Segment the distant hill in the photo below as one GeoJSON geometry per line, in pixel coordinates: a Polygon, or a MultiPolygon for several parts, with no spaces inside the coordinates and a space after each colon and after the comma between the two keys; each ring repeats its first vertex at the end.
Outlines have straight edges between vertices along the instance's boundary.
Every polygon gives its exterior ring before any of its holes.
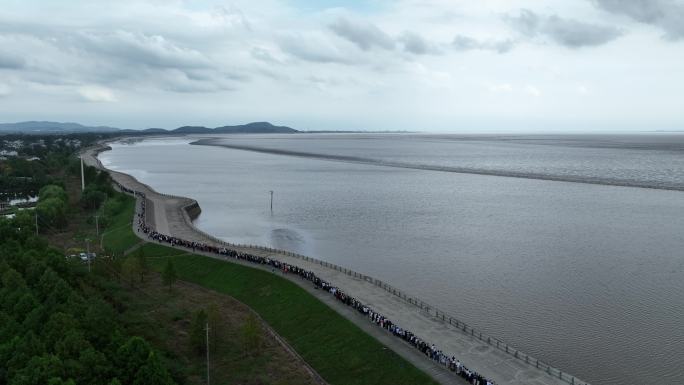
{"type": "Polygon", "coordinates": [[[184,126],[171,131],[174,133],[193,134],[232,133],[236,134],[243,133],[297,133],[298,131],[292,128],[284,126],[276,126],[268,122],[255,122],[242,125],[226,126],[211,128],[200,126],[184,126]]]}
{"type": "Polygon", "coordinates": [[[136,135],[145,134],[169,134],[169,131],[165,129],[159,128],[147,128],[149,129],[138,130],[128,129],[124,129],[117,131],[117,133],[124,134],[136,135]]]}
{"type": "Polygon", "coordinates": [[[26,121],[28,122],[8,123],[0,123],[0,133],[13,133],[34,134],[57,133],[73,133],[94,132],[103,133],[119,131],[121,129],[105,126],[86,126],[76,123],[65,123],[45,121],[26,121]]]}
{"type": "Polygon", "coordinates": [[[197,134],[214,133],[213,129],[202,126],[183,126],[181,127],[180,127],[170,131],[170,132],[182,134],[197,134]]]}
{"type": "Polygon", "coordinates": [[[255,122],[242,125],[226,126],[211,128],[200,126],[184,126],[171,130],[167,130],[159,128],[150,128],[143,130],[122,129],[104,126],[86,126],[76,123],[66,123],[43,121],[28,121],[30,122],[8,123],[0,123],[0,134],[18,133],[25,134],[44,134],[77,133],[91,132],[100,133],[143,134],[225,134],[274,133],[296,133],[300,131],[284,126],[276,126],[268,122],[255,122]]]}

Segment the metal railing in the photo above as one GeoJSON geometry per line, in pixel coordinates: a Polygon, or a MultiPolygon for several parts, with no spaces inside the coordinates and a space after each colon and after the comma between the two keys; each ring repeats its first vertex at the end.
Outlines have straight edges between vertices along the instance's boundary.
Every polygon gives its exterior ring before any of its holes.
{"type": "MultiPolygon", "coordinates": [[[[180,207],[181,215],[187,227],[207,239],[230,249],[244,249],[259,250],[278,255],[283,255],[316,264],[345,274],[351,277],[365,281],[378,287],[414,306],[418,307],[434,318],[450,325],[473,339],[478,340],[550,375],[572,385],[590,385],[590,384],[547,363],[523,352],[500,340],[475,329],[457,318],[419,298],[408,294],[379,279],[325,261],[288,251],[258,245],[230,243],[205,232],[195,227],[188,213],[188,209],[194,206],[199,207],[198,201],[190,198],[157,192],[149,186],[126,174],[115,172],[126,176],[130,178],[153,194],[176,199],[186,200],[188,202],[180,207]]],[[[137,189],[132,189],[137,193],[137,189]]]]}
{"type": "Polygon", "coordinates": [[[329,262],[284,250],[257,245],[247,244],[238,244],[227,242],[211,235],[195,227],[188,215],[186,209],[198,203],[192,199],[192,203],[182,207],[184,221],[189,227],[204,237],[229,249],[246,249],[259,250],[278,255],[283,255],[323,266],[337,271],[372,284],[380,288],[410,304],[420,308],[431,316],[454,327],[470,337],[508,354],[516,359],[543,371],[552,376],[573,385],[590,385],[590,384],[547,363],[523,352],[516,348],[496,338],[479,331],[435,306],[414,296],[408,294],[381,280],[329,262]]]}

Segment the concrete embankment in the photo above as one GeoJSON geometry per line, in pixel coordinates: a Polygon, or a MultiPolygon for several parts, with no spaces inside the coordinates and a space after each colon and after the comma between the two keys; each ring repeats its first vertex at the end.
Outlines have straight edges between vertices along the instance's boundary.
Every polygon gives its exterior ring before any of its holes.
{"type": "MultiPolygon", "coordinates": [[[[516,349],[494,338],[481,333],[423,301],[369,276],[318,260],[286,252],[257,246],[228,244],[194,227],[192,222],[199,214],[201,210],[198,203],[193,199],[162,194],[125,173],[108,170],[115,181],[131,189],[145,193],[147,223],[158,232],[191,241],[201,242],[252,254],[271,258],[309,270],[372,308],[406,330],[410,330],[422,340],[435,343],[446,354],[455,356],[468,367],[495,381],[499,385],[548,385],[587,384],[582,381],[516,349]]],[[[442,366],[434,363],[408,344],[372,324],[363,316],[299,279],[291,279],[296,283],[402,356],[443,384],[460,384],[465,383],[442,366]]],[[[83,159],[87,164],[105,169],[96,157],[105,147],[84,150],[83,159]]]]}

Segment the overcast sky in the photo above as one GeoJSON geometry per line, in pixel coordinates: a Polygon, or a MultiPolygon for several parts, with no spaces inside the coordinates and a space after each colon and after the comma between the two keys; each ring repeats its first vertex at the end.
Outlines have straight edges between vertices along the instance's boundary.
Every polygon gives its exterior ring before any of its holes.
{"type": "Polygon", "coordinates": [[[266,120],[300,129],[411,130],[469,132],[488,131],[564,131],[667,130],[684,129],[684,0],[379,0],[365,1],[305,0],[276,1],[166,0],[3,0],[0,9],[0,121],[51,120],[127,128],[174,127],[187,124],[213,126],[266,120]]]}

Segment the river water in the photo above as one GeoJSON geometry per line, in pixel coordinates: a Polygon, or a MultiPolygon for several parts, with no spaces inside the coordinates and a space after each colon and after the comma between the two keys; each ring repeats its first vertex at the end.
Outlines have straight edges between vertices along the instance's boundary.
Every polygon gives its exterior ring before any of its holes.
{"type": "Polygon", "coordinates": [[[159,191],[196,198],[203,210],[196,224],[204,230],[230,242],[260,244],[294,251],[367,273],[422,298],[475,327],[553,365],[595,384],[684,384],[684,191],[684,153],[684,135],[463,136],[443,135],[302,134],[223,136],[209,141],[213,146],[189,144],[198,138],[151,139],[131,144],[120,143],[99,156],[106,167],[131,174],[159,191]],[[270,191],[274,191],[273,208],[270,212],[270,191]]]}

